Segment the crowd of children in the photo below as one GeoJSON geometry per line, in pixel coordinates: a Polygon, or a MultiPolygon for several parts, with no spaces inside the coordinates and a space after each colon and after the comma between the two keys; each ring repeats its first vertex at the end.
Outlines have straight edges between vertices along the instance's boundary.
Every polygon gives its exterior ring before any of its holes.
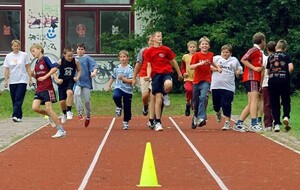
{"type": "MultiPolygon", "coordinates": [[[[191,117],[192,129],[206,125],[207,119],[206,111],[210,92],[211,92],[213,108],[216,114],[216,121],[221,123],[224,114],[224,122],[222,130],[232,129],[239,132],[244,132],[248,131],[259,132],[264,129],[279,132],[283,123],[287,131],[291,129],[290,122],[291,101],[290,96],[290,82],[291,74],[294,68],[291,59],[287,53],[287,42],[283,40],[266,42],[266,36],[260,32],[253,35],[253,46],[242,56],[241,61],[232,55],[233,49],[230,44],[226,44],[221,47],[220,55],[215,55],[210,50],[210,40],[206,36],[200,37],[198,48],[196,41],[188,41],[187,46],[188,53],[183,55],[180,67],[176,60],[176,54],[168,47],[162,44],[163,36],[161,32],[157,31],[147,37],[148,46],[141,49],[138,54],[134,68],[129,63],[129,53],[125,50],[121,50],[118,55],[120,63],[113,70],[105,90],[109,91],[113,84],[113,100],[116,106],[115,112],[117,117],[121,116],[123,111],[123,129],[128,130],[132,115],[131,108],[133,93],[133,87],[139,79],[142,96],[142,102],[143,106],[142,113],[145,117],[149,114],[148,128],[158,131],[163,131],[162,119],[163,106],[169,106],[170,102],[168,94],[172,91],[173,83],[171,76],[174,68],[180,81],[184,80],[185,100],[185,115],[189,116],[192,109],[194,117],[191,117]],[[231,119],[232,105],[234,98],[236,77],[241,76],[248,96],[248,102],[236,122],[231,126],[231,119]],[[244,122],[249,115],[251,120],[250,127],[246,126],[244,122]],[[280,112],[282,104],[283,108],[283,116],[280,112]],[[266,47],[268,55],[263,54],[266,47]],[[264,113],[264,120],[262,123],[262,113],[264,113]],[[241,66],[240,61],[244,66],[241,66]]],[[[79,121],[85,119],[84,127],[88,127],[91,119],[91,101],[92,79],[97,73],[98,66],[94,59],[85,54],[85,44],[77,44],[77,53],[75,57],[73,48],[67,46],[63,52],[63,57],[53,64],[48,57],[44,56],[44,51],[42,46],[38,44],[33,44],[30,50],[33,57],[37,60],[33,72],[28,69],[28,60],[24,60],[23,76],[32,85],[32,76],[36,81],[36,92],[32,105],[33,111],[48,116],[52,126],[57,128],[57,132],[51,137],[56,138],[66,137],[66,132],[62,126],[68,119],[73,119],[72,105],[74,100],[79,121]],[[63,113],[60,120],[52,108],[52,103],[57,102],[52,79],[52,75],[58,86],[59,101],[63,113]],[[26,69],[29,77],[26,78],[26,69]],[[45,108],[40,107],[45,104],[45,108]]],[[[20,105],[15,103],[13,118],[15,122],[21,121],[22,115],[21,109],[22,101],[20,101],[20,105]]],[[[4,65],[8,71],[12,68],[13,63],[8,58],[4,65]]],[[[14,83],[10,83],[10,88],[15,87],[14,83]]],[[[9,80],[4,80],[7,88],[9,80]]]]}

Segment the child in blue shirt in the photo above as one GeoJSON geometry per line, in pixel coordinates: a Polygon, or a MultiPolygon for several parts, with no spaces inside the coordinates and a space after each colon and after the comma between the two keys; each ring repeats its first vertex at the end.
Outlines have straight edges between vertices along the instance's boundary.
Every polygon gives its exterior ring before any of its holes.
{"type": "Polygon", "coordinates": [[[106,90],[107,91],[109,91],[113,82],[115,82],[114,87],[113,99],[115,103],[116,107],[116,115],[118,118],[121,114],[123,108],[124,109],[123,126],[124,131],[129,129],[129,125],[128,123],[131,119],[132,114],[131,111],[131,106],[133,91],[132,81],[133,77],[133,68],[128,64],[129,60],[129,55],[128,51],[124,50],[121,50],[118,55],[119,55],[120,64],[115,67],[113,71],[112,75],[107,85],[106,90]],[[123,106],[122,103],[122,98],[123,100],[123,106]]]}

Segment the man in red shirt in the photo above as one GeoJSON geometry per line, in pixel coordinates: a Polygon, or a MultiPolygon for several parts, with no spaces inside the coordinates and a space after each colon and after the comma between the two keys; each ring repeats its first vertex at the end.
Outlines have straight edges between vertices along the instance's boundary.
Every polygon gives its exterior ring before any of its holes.
{"type": "MultiPolygon", "coordinates": [[[[156,117],[154,123],[154,118],[149,118],[150,124],[154,127],[155,131],[162,131],[163,129],[161,123],[161,117],[162,95],[165,94],[169,94],[172,89],[173,84],[171,75],[173,71],[172,66],[173,65],[176,71],[178,76],[178,80],[183,80],[183,77],[181,73],[177,62],[175,59],[176,55],[169,47],[162,45],[162,33],[158,31],[153,33],[152,40],[153,38],[153,46],[148,49],[145,53],[145,61],[147,64],[147,75],[148,81],[151,76],[152,84],[152,93],[155,97],[155,105],[152,111],[150,107],[150,112],[154,112],[156,117]]],[[[154,115],[153,113],[149,116],[154,115]]]]}
{"type": "Polygon", "coordinates": [[[263,70],[263,55],[262,51],[263,51],[266,45],[266,39],[264,33],[259,32],[253,35],[253,40],[254,46],[248,50],[246,54],[242,57],[241,62],[245,65],[244,72],[242,81],[246,88],[248,96],[248,103],[242,112],[239,119],[234,126],[233,129],[240,132],[244,132],[248,130],[243,124],[243,122],[247,117],[250,113],[251,119],[251,123],[250,130],[254,132],[259,132],[262,130],[262,126],[257,123],[257,114],[258,108],[259,94],[261,78],[261,73],[263,70]]]}

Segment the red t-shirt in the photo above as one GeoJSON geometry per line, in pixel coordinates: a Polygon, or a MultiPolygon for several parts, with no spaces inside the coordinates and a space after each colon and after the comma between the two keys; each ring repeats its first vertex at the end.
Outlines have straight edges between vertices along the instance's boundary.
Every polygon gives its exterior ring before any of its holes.
{"type": "Polygon", "coordinates": [[[211,65],[213,62],[213,58],[214,54],[211,52],[209,52],[205,54],[201,52],[197,52],[192,56],[191,65],[201,62],[200,61],[206,60],[207,62],[206,64],[199,66],[194,70],[194,75],[193,84],[197,84],[203,81],[211,82],[211,74],[212,76],[211,69],[211,65]]]}
{"type": "Polygon", "coordinates": [[[172,73],[173,72],[172,68],[172,64],[169,62],[172,60],[176,57],[176,55],[169,47],[165,46],[162,46],[158,47],[150,47],[147,51],[145,55],[145,61],[146,63],[150,62],[151,64],[152,70],[151,74],[152,78],[155,74],[172,73]]]}
{"type": "MultiPolygon", "coordinates": [[[[51,69],[51,68],[56,67],[56,65],[51,63],[50,59],[47,57],[42,57],[41,59],[37,60],[35,67],[35,75],[37,80],[38,78],[46,75],[51,69]]],[[[37,93],[48,90],[54,90],[53,86],[52,79],[53,78],[49,77],[43,81],[40,81],[36,80],[37,82],[37,87],[36,91],[37,93]]]]}
{"type": "MultiPolygon", "coordinates": [[[[261,50],[257,47],[255,46],[251,48],[250,48],[244,56],[243,56],[241,60],[246,60],[250,62],[250,64],[251,64],[256,67],[262,67],[263,61],[262,63],[263,57],[261,50]]],[[[261,73],[259,72],[257,72],[251,69],[246,66],[244,68],[244,72],[242,80],[242,82],[245,82],[251,80],[257,81],[261,81],[261,73]]]]}

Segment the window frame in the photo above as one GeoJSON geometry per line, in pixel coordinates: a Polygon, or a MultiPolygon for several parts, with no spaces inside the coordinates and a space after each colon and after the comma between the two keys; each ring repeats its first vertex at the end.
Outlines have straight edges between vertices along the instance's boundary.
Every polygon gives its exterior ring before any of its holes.
{"type": "Polygon", "coordinates": [[[129,24],[130,24],[129,28],[129,32],[134,32],[135,24],[134,14],[131,10],[134,0],[130,0],[130,4],[65,4],[65,0],[61,0],[61,5],[62,25],[61,29],[62,39],[62,48],[65,47],[66,43],[66,39],[65,35],[66,31],[66,12],[71,11],[91,11],[95,12],[96,17],[95,20],[95,28],[94,28],[97,38],[95,39],[96,41],[95,47],[96,52],[89,52],[88,54],[92,56],[96,56],[105,57],[113,56],[115,55],[109,54],[104,54],[100,52],[101,43],[100,36],[101,24],[99,27],[99,25],[101,18],[101,11],[129,11],[130,13],[129,24]]]}
{"type": "MultiPolygon", "coordinates": [[[[21,24],[24,23],[25,23],[25,1],[21,0],[20,3],[21,4],[4,4],[0,5],[0,10],[6,11],[9,10],[15,10],[20,11],[20,39],[19,39],[21,43],[21,50],[24,51],[25,49],[25,38],[23,34],[25,34],[25,24],[21,24]]],[[[4,56],[8,53],[12,51],[11,49],[8,51],[0,51],[0,56],[4,56]]],[[[11,44],[6,44],[10,47],[11,47],[11,44]]]]}

